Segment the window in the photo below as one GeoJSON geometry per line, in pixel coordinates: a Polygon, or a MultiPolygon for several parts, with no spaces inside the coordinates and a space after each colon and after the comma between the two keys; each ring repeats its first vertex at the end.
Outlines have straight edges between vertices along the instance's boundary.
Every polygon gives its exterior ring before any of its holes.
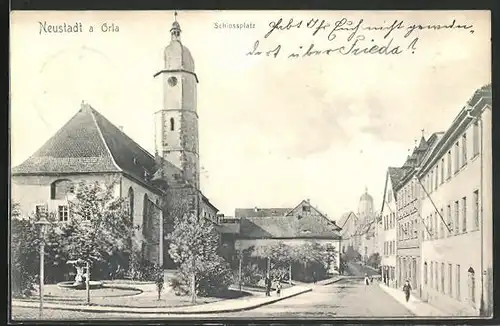
{"type": "Polygon", "coordinates": [[[310,212],[310,206],[308,205],[303,205],[302,207],[302,211],[305,212],[310,212]]]}
{"type": "Polygon", "coordinates": [[[438,187],[439,181],[438,170],[439,172],[438,165],[436,165],[435,170],[435,184],[434,186],[435,188],[434,187],[435,191],[438,187]]]}
{"type": "Polygon", "coordinates": [[[467,162],[467,140],[465,132],[462,136],[462,166],[466,164],[467,162]]]}
{"type": "Polygon", "coordinates": [[[434,184],[433,186],[434,180],[434,171],[433,169],[430,173],[430,183],[429,190],[431,193],[434,188],[434,184]]]}
{"type": "Polygon", "coordinates": [[[436,262],[434,266],[435,268],[435,289],[438,290],[439,290],[438,268],[438,263],[436,262]]]}
{"type": "Polygon", "coordinates": [[[475,156],[479,154],[479,128],[478,123],[476,120],[473,125],[473,156],[475,156]]]}
{"type": "Polygon", "coordinates": [[[436,211],[434,214],[434,225],[435,235],[435,239],[438,239],[440,235],[439,236],[439,231],[438,222],[439,224],[438,218],[438,214],[436,211]]]}
{"type": "Polygon", "coordinates": [[[424,285],[427,285],[428,283],[428,267],[427,262],[424,262],[424,285]]]}
{"type": "Polygon", "coordinates": [[[440,181],[442,185],[444,182],[444,158],[441,159],[440,170],[440,181]]]}
{"type": "Polygon", "coordinates": [[[455,234],[459,232],[459,201],[455,201],[454,214],[455,212],[454,219],[454,232],[455,234]]]}
{"type": "Polygon", "coordinates": [[[427,218],[428,222],[429,234],[430,232],[429,237],[429,239],[432,239],[433,237],[433,224],[432,226],[433,221],[431,216],[428,216],[427,218]]]}
{"type": "Polygon", "coordinates": [[[445,291],[445,265],[442,261],[441,266],[441,291],[444,295],[445,291]]]}
{"type": "Polygon", "coordinates": [[[174,118],[170,118],[170,130],[173,131],[174,131],[175,127],[174,120],[174,118]]]}
{"type": "Polygon", "coordinates": [[[444,238],[446,236],[446,232],[445,231],[443,219],[444,219],[444,212],[442,208],[440,211],[439,221],[440,227],[440,233],[442,238],[444,238]]]}
{"type": "Polygon", "coordinates": [[[432,260],[431,264],[430,275],[430,287],[433,288],[434,288],[434,263],[432,260]]]}
{"type": "Polygon", "coordinates": [[[460,167],[460,157],[459,142],[456,142],[455,145],[455,172],[459,172],[458,171],[460,167]]]}
{"type": "Polygon", "coordinates": [[[456,299],[459,300],[460,300],[460,266],[458,263],[456,266],[456,299]]]}
{"type": "Polygon", "coordinates": [[[450,235],[450,228],[451,230],[453,229],[452,222],[451,213],[452,213],[451,209],[451,205],[448,205],[447,208],[447,221],[448,227],[446,231],[447,235],[450,235]]]}
{"type": "Polygon", "coordinates": [[[150,213],[149,206],[149,202],[148,195],[146,194],[144,194],[143,201],[143,218],[142,231],[143,235],[147,238],[149,235],[149,218],[150,220],[149,211],[150,213]]]}
{"type": "Polygon", "coordinates": [[[474,211],[473,212],[473,220],[474,226],[473,224],[474,229],[477,229],[479,226],[479,197],[478,190],[475,190],[473,193],[474,206],[473,207],[474,211]]]}
{"type": "Polygon", "coordinates": [[[53,200],[60,200],[67,199],[67,194],[70,193],[74,193],[74,187],[73,183],[69,180],[55,180],[51,185],[51,197],[49,197],[53,200]]]}
{"type": "Polygon", "coordinates": [[[467,204],[466,197],[463,197],[462,200],[462,231],[465,232],[467,231],[467,204]]]}
{"type": "Polygon", "coordinates": [[[129,187],[128,193],[129,203],[128,207],[129,211],[130,220],[131,220],[133,226],[134,208],[134,192],[132,187],[129,187]]]}
{"type": "Polygon", "coordinates": [[[452,265],[450,262],[448,265],[448,278],[449,276],[448,283],[448,293],[451,298],[453,293],[452,286],[452,279],[453,281],[452,272],[452,265]]]}
{"type": "Polygon", "coordinates": [[[476,301],[475,286],[475,272],[473,268],[471,266],[468,271],[468,286],[470,302],[474,305],[476,301]]]}
{"type": "Polygon", "coordinates": [[[58,213],[59,221],[64,222],[68,221],[69,213],[69,211],[68,206],[64,205],[60,205],[58,208],[58,213]]]}
{"type": "Polygon", "coordinates": [[[451,149],[447,154],[447,178],[450,178],[452,174],[452,160],[451,149]]]}

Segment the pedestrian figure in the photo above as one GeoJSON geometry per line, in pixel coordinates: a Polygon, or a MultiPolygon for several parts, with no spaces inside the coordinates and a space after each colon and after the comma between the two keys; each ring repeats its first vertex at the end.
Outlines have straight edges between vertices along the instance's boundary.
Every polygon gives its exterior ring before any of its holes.
{"type": "Polygon", "coordinates": [[[316,276],[316,272],[313,272],[313,282],[315,285],[317,281],[316,276]]]}
{"type": "Polygon", "coordinates": [[[369,279],[366,273],[365,276],[364,280],[365,286],[365,291],[366,289],[366,285],[367,287],[370,283],[369,279]]]}
{"type": "Polygon", "coordinates": [[[270,296],[271,286],[271,280],[268,274],[265,279],[266,296],[270,296]]]}
{"type": "Polygon", "coordinates": [[[409,301],[411,289],[412,289],[410,284],[408,280],[406,280],[404,287],[403,285],[403,290],[405,294],[406,303],[407,302],[409,301]]]}
{"type": "Polygon", "coordinates": [[[281,280],[278,280],[278,282],[276,288],[277,296],[280,297],[282,285],[281,284],[281,280]]]}

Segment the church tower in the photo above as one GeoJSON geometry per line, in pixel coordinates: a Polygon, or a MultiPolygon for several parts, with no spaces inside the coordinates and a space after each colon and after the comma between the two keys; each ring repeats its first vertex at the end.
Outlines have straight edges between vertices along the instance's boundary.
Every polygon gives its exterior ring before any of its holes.
{"type": "Polygon", "coordinates": [[[358,217],[359,215],[361,221],[368,222],[366,219],[372,218],[374,213],[373,199],[371,195],[368,194],[367,188],[365,188],[365,192],[360,198],[358,209],[358,217]]]}
{"type": "Polygon", "coordinates": [[[162,108],[155,113],[155,153],[182,170],[184,179],[199,190],[199,148],[197,102],[197,86],[198,80],[195,70],[194,61],[190,52],[181,42],[181,28],[175,13],[175,19],[170,30],[171,41],[164,50],[164,68],[153,76],[161,79],[163,94],[162,108]]]}

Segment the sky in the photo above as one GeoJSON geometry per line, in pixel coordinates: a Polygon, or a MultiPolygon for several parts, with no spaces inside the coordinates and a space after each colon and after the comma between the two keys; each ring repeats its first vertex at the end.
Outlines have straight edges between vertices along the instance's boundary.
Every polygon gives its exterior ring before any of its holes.
{"type": "MultiPolygon", "coordinates": [[[[357,211],[359,198],[366,188],[373,197],[376,210],[380,209],[387,166],[402,166],[410,149],[421,136],[446,129],[475,90],[491,80],[490,13],[485,11],[438,12],[238,11],[179,11],[177,18],[182,30],[181,40],[193,55],[199,80],[198,99],[201,187],[206,196],[226,215],[233,216],[235,207],[294,207],[304,198],[336,221],[345,211],[357,211]],[[359,48],[389,45],[387,52],[397,46],[400,54],[345,54],[357,38],[359,48]],[[312,43],[318,51],[346,46],[344,50],[326,54],[287,58],[290,53],[303,53],[312,43]],[[408,36],[404,36],[412,25],[449,25],[455,20],[454,26],[467,24],[468,28],[416,29],[408,36]],[[348,39],[352,31],[331,31],[343,18],[354,23],[337,27],[361,26],[352,39],[348,39]],[[390,26],[395,20],[402,21],[402,28],[394,30],[384,39],[388,30],[368,31],[362,27],[390,26]],[[304,23],[299,28],[276,29],[265,39],[266,34],[280,18],[282,28],[291,20],[304,23]],[[261,53],[282,46],[276,56],[248,55],[258,40],[261,53]],[[324,20],[329,26],[312,36],[314,29],[305,25],[312,19],[318,19],[316,27],[324,20]],[[246,24],[254,28],[218,28],[223,24],[246,24]]],[[[163,50],[170,41],[170,29],[174,16],[171,11],[105,12],[12,12],[11,20],[11,166],[19,165],[40,147],[79,110],[83,99],[150,152],[154,153],[153,113],[162,107],[161,82],[152,76],[163,67],[163,50]],[[47,33],[40,29],[45,22],[49,25],[82,23],[82,33],[47,33]],[[101,27],[105,22],[110,31],[102,32],[101,27]]]]}

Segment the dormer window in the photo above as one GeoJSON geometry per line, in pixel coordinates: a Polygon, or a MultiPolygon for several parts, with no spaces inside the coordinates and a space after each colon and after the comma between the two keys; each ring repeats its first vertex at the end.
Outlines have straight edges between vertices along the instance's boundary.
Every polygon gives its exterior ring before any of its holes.
{"type": "Polygon", "coordinates": [[[133,160],[133,162],[136,166],[138,163],[137,158],[134,157],[133,160]]]}
{"type": "Polygon", "coordinates": [[[149,180],[149,176],[150,176],[149,172],[146,170],[144,170],[144,178],[145,180],[149,180]]]}

